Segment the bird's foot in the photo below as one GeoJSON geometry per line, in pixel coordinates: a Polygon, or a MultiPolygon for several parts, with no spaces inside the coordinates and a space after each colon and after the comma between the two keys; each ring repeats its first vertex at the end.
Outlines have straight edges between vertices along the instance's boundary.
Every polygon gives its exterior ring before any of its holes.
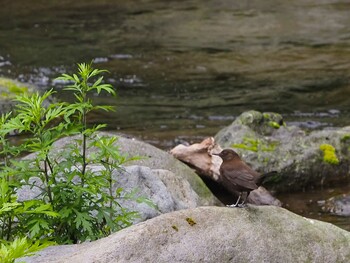
{"type": "Polygon", "coordinates": [[[242,204],[238,204],[237,207],[242,208],[248,207],[247,206],[247,204],[243,203],[242,204]]]}
{"type": "Polygon", "coordinates": [[[226,207],[233,208],[238,207],[238,205],[237,204],[233,204],[231,205],[226,205],[226,207]]]}

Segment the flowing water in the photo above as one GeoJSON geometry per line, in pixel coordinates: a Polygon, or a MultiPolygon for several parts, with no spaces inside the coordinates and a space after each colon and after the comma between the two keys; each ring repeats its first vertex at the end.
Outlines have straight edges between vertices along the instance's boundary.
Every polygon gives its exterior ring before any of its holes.
{"type": "Polygon", "coordinates": [[[247,110],[274,111],[282,114],[289,125],[297,125],[310,129],[349,125],[350,67],[350,2],[345,0],[299,0],[291,1],[273,0],[259,1],[255,0],[175,1],[147,0],[140,1],[102,0],[53,0],[49,1],[3,0],[0,12],[0,75],[33,83],[41,89],[56,87],[59,99],[70,100],[72,96],[61,91],[62,83],[53,80],[62,72],[73,72],[76,63],[93,61],[96,67],[110,70],[106,80],[117,88],[118,98],[104,96],[95,100],[102,104],[111,104],[117,106],[117,112],[108,114],[100,113],[90,117],[91,122],[107,122],[110,129],[137,136],[159,147],[167,150],[182,141],[197,142],[205,137],[215,135],[221,128],[230,124],[236,116],[247,110]]]}

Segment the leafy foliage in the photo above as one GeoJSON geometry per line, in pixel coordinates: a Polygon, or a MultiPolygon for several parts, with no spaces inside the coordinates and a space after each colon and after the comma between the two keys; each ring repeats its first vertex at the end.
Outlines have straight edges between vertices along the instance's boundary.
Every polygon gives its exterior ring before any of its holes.
{"type": "Polygon", "coordinates": [[[94,110],[113,110],[110,106],[95,106],[88,94],[106,92],[115,96],[115,92],[111,85],[102,83],[104,70],[93,69],[91,64],[78,64],[78,73],[71,75],[63,74],[59,79],[70,83],[65,89],[73,92],[76,101],[70,105],[62,102],[47,104],[47,99],[55,93],[52,89],[43,94],[23,95],[17,96],[16,116],[11,113],[1,116],[0,125],[0,153],[3,159],[0,169],[0,256],[1,262],[12,262],[7,260],[19,256],[27,255],[48,244],[47,239],[59,243],[76,243],[100,238],[129,225],[138,214],[122,207],[118,200],[126,198],[151,204],[149,200],[137,197],[133,193],[124,193],[122,188],[116,187],[117,183],[113,175],[114,171],[121,169],[122,165],[133,158],[120,154],[117,144],[117,137],[100,136],[97,131],[106,126],[102,124],[92,127],[87,126],[87,115],[94,110]],[[16,193],[17,189],[25,187],[39,189],[39,195],[33,200],[18,200],[16,193]],[[15,131],[26,134],[27,139],[19,146],[12,146],[8,139],[9,134],[15,131]],[[54,142],[65,136],[73,136],[68,144],[58,151],[54,142]],[[13,158],[24,152],[33,153],[32,158],[19,160],[13,158]]]}
{"type": "Polygon", "coordinates": [[[47,242],[43,245],[42,242],[38,241],[33,242],[29,240],[25,237],[21,238],[15,238],[12,243],[7,243],[5,242],[0,244],[0,262],[5,263],[12,263],[14,262],[16,258],[33,255],[36,252],[48,246],[54,244],[51,242],[47,242]]]}

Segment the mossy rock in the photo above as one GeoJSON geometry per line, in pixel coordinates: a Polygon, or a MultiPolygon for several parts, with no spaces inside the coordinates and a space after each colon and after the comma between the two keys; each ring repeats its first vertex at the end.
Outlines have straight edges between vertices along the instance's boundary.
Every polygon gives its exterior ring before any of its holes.
{"type": "Polygon", "coordinates": [[[274,178],[272,189],[278,191],[303,190],[309,186],[318,186],[328,183],[337,183],[348,182],[350,171],[350,127],[328,130],[315,131],[307,133],[298,127],[292,126],[286,126],[281,115],[274,113],[262,113],[255,111],[249,111],[242,114],[229,126],[219,131],[215,137],[216,142],[223,148],[232,148],[236,150],[247,163],[260,172],[279,171],[279,178],[274,178]]]}
{"type": "Polygon", "coordinates": [[[35,86],[25,83],[20,82],[16,80],[13,80],[8,78],[0,77],[0,109],[0,113],[4,113],[10,111],[15,103],[13,101],[14,98],[18,95],[25,93],[31,93],[36,92],[34,91],[38,89],[35,86]]]}
{"type": "Polygon", "coordinates": [[[273,133],[275,129],[277,129],[284,125],[285,125],[283,118],[280,114],[271,112],[267,112],[263,113],[256,111],[251,110],[253,111],[248,111],[243,113],[237,118],[236,122],[246,126],[253,130],[254,131],[264,135],[269,135],[273,133]]]}
{"type": "Polygon", "coordinates": [[[34,91],[35,89],[35,87],[31,85],[14,80],[7,78],[0,77],[0,92],[3,98],[4,97],[9,98],[13,98],[18,95],[21,94],[26,93],[30,93],[34,91]]]}

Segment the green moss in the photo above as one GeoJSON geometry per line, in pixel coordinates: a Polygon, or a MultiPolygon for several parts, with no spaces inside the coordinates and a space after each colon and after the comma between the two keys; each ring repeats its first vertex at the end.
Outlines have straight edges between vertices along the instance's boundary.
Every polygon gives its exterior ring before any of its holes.
{"type": "Polygon", "coordinates": [[[342,142],[348,142],[350,139],[350,134],[346,134],[339,140],[342,142]]]}
{"type": "Polygon", "coordinates": [[[12,93],[19,94],[28,92],[28,87],[24,86],[21,86],[13,85],[9,87],[9,91],[12,93]]]}
{"type": "Polygon", "coordinates": [[[172,227],[175,231],[179,231],[178,227],[176,225],[172,225],[172,227]]]}
{"type": "Polygon", "coordinates": [[[191,226],[194,226],[196,223],[192,218],[188,217],[186,219],[187,223],[191,226]]]}
{"type": "Polygon", "coordinates": [[[244,138],[242,143],[238,144],[232,144],[231,146],[232,148],[236,148],[243,149],[256,152],[261,151],[274,151],[276,147],[276,143],[266,143],[258,139],[246,138],[244,138]]]}
{"type": "Polygon", "coordinates": [[[323,144],[321,145],[320,146],[320,150],[324,151],[323,152],[323,161],[330,164],[337,165],[339,164],[339,160],[336,155],[335,150],[335,149],[332,145],[328,144],[323,144]]]}
{"type": "Polygon", "coordinates": [[[29,91],[29,88],[19,82],[12,80],[4,78],[0,78],[0,86],[3,87],[4,92],[1,92],[1,95],[7,97],[11,97],[11,95],[16,95],[26,93],[29,91]]]}
{"type": "Polygon", "coordinates": [[[283,120],[281,115],[274,113],[263,113],[263,117],[265,122],[267,122],[268,126],[269,126],[275,129],[279,129],[282,126],[286,126],[285,122],[283,120]]]}
{"type": "Polygon", "coordinates": [[[8,93],[4,92],[1,92],[0,94],[2,98],[9,98],[10,97],[8,93]]]}
{"type": "Polygon", "coordinates": [[[278,129],[280,128],[280,126],[277,122],[271,121],[270,122],[269,120],[268,125],[273,128],[278,129]]]}
{"type": "Polygon", "coordinates": [[[258,140],[251,139],[247,138],[244,138],[243,141],[243,143],[237,144],[232,144],[232,148],[236,148],[243,149],[256,152],[258,151],[258,140]]]}

